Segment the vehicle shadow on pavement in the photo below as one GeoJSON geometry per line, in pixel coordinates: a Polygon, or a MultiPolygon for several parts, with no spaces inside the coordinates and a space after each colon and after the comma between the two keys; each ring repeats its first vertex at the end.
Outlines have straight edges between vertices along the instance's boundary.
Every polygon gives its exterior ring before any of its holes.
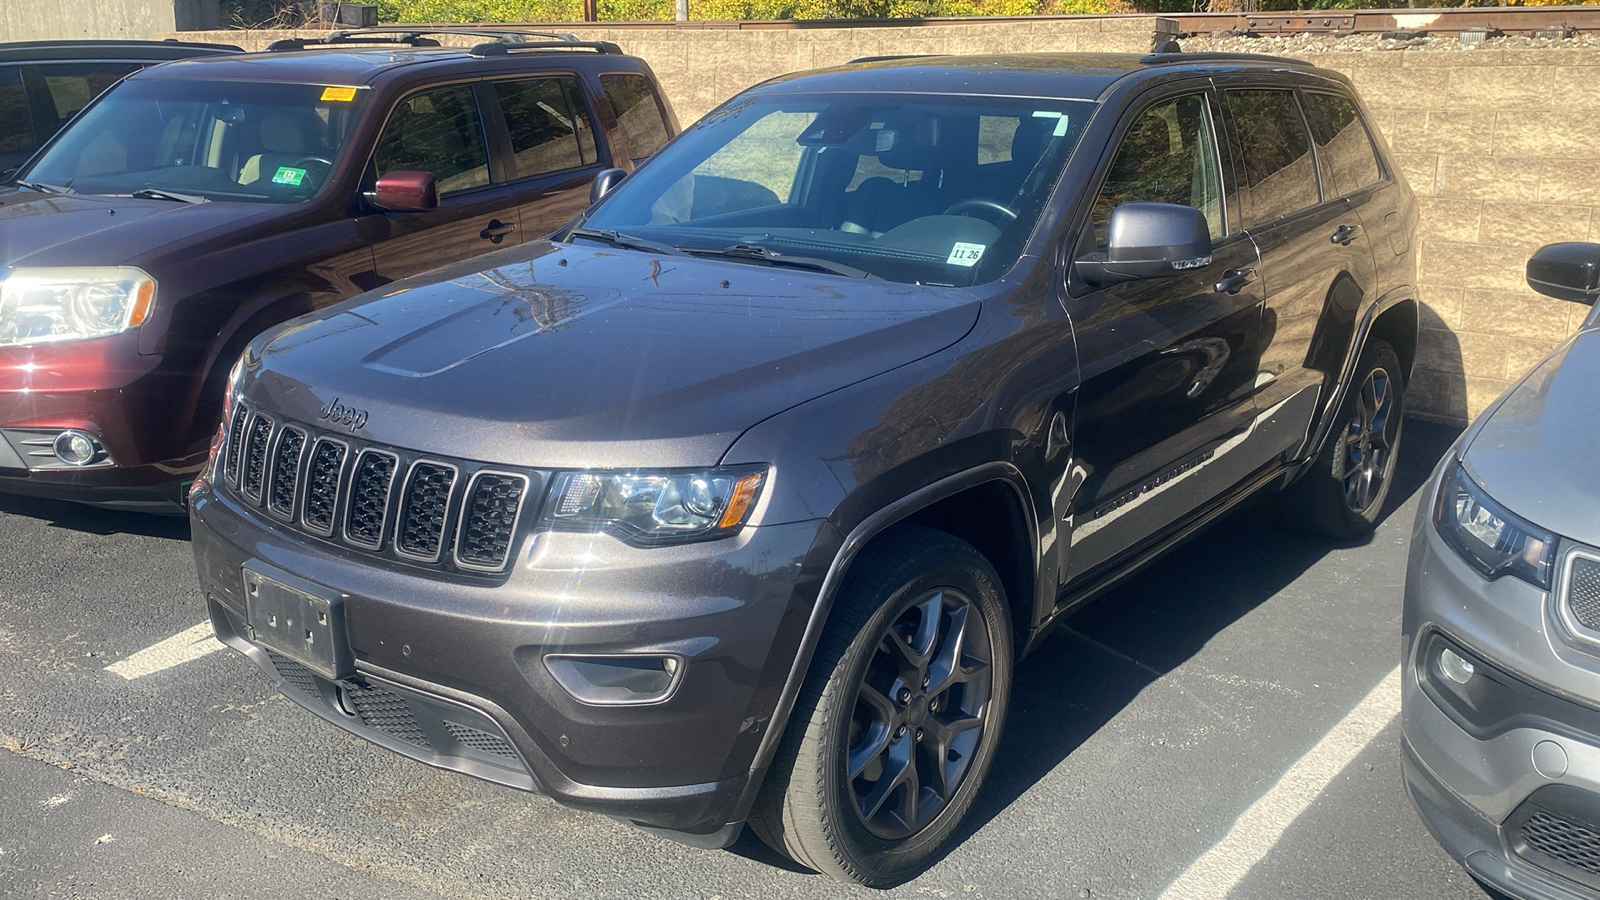
{"type": "Polygon", "coordinates": [[[0,513],[44,520],[51,526],[97,535],[128,534],[163,539],[186,541],[191,537],[187,516],[156,514],[98,508],[76,503],[0,493],[0,513]]]}
{"type": "MultiPolygon", "coordinates": [[[[959,839],[964,840],[1021,797],[1123,709],[1150,684],[1182,664],[1218,634],[1287,586],[1339,544],[1283,528],[1266,497],[1253,501],[1074,616],[1017,666],[1008,721],[998,756],[959,839]]],[[[1434,467],[1462,429],[1408,419],[1395,479],[1385,507],[1384,520],[1426,483],[1434,467]]]]}

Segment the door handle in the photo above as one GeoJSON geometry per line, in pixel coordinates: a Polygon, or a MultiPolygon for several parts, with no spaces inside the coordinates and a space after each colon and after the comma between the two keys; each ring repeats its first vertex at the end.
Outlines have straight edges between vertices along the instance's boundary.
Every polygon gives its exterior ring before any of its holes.
{"type": "Polygon", "coordinates": [[[1349,244],[1359,229],[1359,225],[1344,224],[1339,226],[1336,230],[1330,237],[1330,242],[1334,244],[1345,245],[1349,244]]]}
{"type": "Polygon", "coordinates": [[[495,244],[499,244],[506,235],[516,228],[515,224],[501,222],[497,219],[492,219],[480,233],[480,238],[488,240],[495,244]]]}
{"type": "Polygon", "coordinates": [[[1253,278],[1255,271],[1251,268],[1226,269],[1221,279],[1214,286],[1214,290],[1219,293],[1238,294],[1253,278]]]}

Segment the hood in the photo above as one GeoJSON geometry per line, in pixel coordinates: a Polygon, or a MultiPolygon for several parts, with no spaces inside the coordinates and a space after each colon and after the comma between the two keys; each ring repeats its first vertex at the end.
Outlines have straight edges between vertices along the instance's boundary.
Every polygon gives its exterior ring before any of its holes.
{"type": "Polygon", "coordinates": [[[1520,382],[1491,413],[1467,446],[1463,461],[1468,472],[1492,498],[1525,519],[1562,536],[1600,546],[1600,331],[1582,331],[1520,382]]]}
{"type": "Polygon", "coordinates": [[[40,194],[32,191],[4,191],[0,193],[0,268],[11,266],[116,265],[136,263],[139,257],[173,242],[277,211],[277,205],[212,202],[192,205],[173,201],[85,195],[40,194]]]}
{"type": "Polygon", "coordinates": [[[291,419],[330,429],[335,419],[359,437],[400,447],[496,463],[540,467],[705,465],[715,463],[740,433],[763,419],[807,400],[927,356],[957,342],[975,324],[980,302],[961,289],[887,283],[723,261],[587,248],[539,242],[477,259],[365,295],[297,321],[257,342],[246,370],[243,395],[291,419]]]}

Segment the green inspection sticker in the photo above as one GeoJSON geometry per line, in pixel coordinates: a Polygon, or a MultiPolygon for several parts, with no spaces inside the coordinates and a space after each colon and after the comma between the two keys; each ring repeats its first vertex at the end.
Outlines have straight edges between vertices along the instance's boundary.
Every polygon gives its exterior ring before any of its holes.
{"type": "Polygon", "coordinates": [[[271,180],[273,184],[282,184],[294,186],[300,186],[306,174],[306,169],[287,167],[279,167],[271,180]]]}

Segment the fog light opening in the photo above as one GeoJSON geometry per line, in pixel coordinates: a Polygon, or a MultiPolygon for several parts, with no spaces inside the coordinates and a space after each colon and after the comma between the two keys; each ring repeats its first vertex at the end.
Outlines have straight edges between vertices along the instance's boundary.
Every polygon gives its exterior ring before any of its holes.
{"type": "Polygon", "coordinates": [[[84,431],[76,429],[70,429],[60,433],[53,441],[52,450],[59,461],[68,466],[79,467],[90,465],[104,458],[106,449],[95,436],[84,431]]]}
{"type": "Polygon", "coordinates": [[[662,702],[675,691],[683,669],[683,662],[678,656],[649,654],[609,655],[583,655],[551,654],[544,659],[547,670],[565,690],[580,702],[593,705],[635,705],[662,702]]]}
{"type": "Polygon", "coordinates": [[[1458,684],[1465,685],[1471,680],[1475,673],[1475,668],[1472,663],[1448,648],[1443,648],[1440,653],[1438,660],[1438,669],[1444,677],[1458,684]]]}

